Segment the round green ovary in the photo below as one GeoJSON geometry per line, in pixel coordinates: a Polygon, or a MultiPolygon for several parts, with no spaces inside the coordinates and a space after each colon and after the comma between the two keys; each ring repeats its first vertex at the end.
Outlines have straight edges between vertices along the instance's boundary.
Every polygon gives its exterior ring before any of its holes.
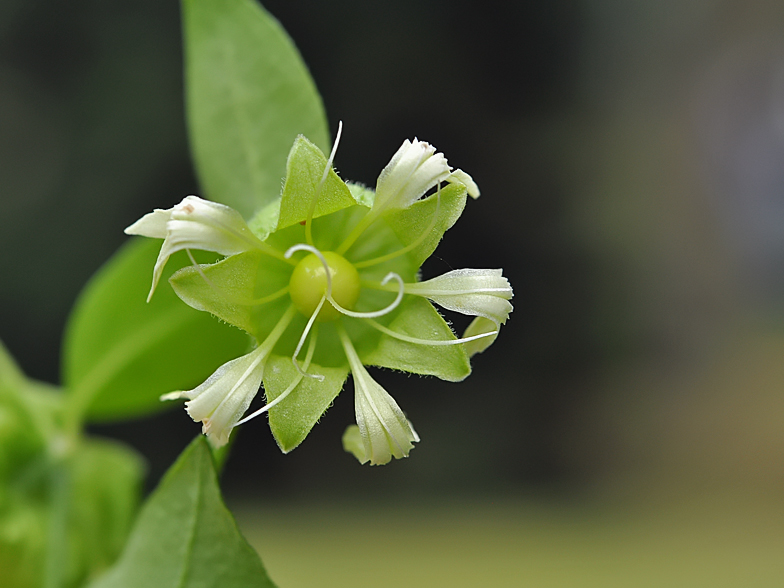
{"type": "MultiPolygon", "coordinates": [[[[314,254],[309,254],[298,263],[294,270],[289,283],[289,290],[292,301],[298,310],[304,315],[310,317],[316,309],[327,288],[327,280],[324,266],[319,258],[314,254]]],[[[332,252],[324,252],[323,255],[329,267],[332,285],[332,297],[341,307],[351,310],[359,297],[360,289],[360,279],[357,271],[351,263],[341,256],[332,252]]],[[[340,314],[329,302],[325,301],[317,317],[317,321],[328,321],[336,319],[340,314]]]]}

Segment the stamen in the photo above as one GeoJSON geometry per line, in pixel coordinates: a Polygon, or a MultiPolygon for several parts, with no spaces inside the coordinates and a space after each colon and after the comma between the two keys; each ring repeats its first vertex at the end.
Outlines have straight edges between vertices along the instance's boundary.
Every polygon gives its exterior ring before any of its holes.
{"type": "Polygon", "coordinates": [[[219,295],[231,303],[249,306],[257,306],[265,304],[275,300],[283,296],[288,293],[289,287],[287,286],[269,295],[254,299],[246,299],[237,297],[218,286],[208,278],[202,269],[200,264],[197,263],[190,249],[186,249],[187,254],[193,266],[205,282],[219,295]]]}
{"type": "Polygon", "coordinates": [[[309,319],[292,356],[292,361],[296,369],[301,376],[313,378],[319,381],[324,381],[324,375],[306,373],[300,366],[297,360],[297,357],[305,341],[327,297],[323,296],[322,297],[314,311],[309,319]]]}
{"type": "Polygon", "coordinates": [[[430,340],[413,337],[394,331],[369,318],[368,323],[378,330],[394,338],[411,343],[432,346],[446,346],[466,343],[475,340],[497,334],[497,330],[469,337],[451,340],[430,340]]]}
{"type": "Polygon", "coordinates": [[[315,213],[315,208],[323,186],[328,176],[329,172],[332,168],[333,161],[339,144],[342,133],[343,122],[339,121],[335,140],[328,160],[315,194],[311,202],[305,224],[305,234],[307,243],[313,246],[312,229],[313,214],[315,213]]]}
{"type": "MultiPolygon", "coordinates": [[[[268,411],[273,407],[284,400],[298,385],[302,381],[303,375],[297,375],[285,391],[272,401],[256,411],[240,420],[235,427],[245,423],[254,418],[268,411]]],[[[307,370],[311,362],[315,349],[318,330],[318,325],[316,325],[313,332],[313,336],[309,344],[305,360],[303,365],[305,370],[307,370]]]]}
{"type": "Polygon", "coordinates": [[[437,188],[436,197],[436,207],[431,219],[430,223],[426,230],[413,242],[397,251],[375,258],[358,262],[354,264],[356,268],[363,268],[379,264],[393,259],[410,251],[421,244],[425,239],[433,230],[437,222],[441,203],[440,192],[440,183],[437,188]]]}
{"type": "Polygon", "coordinates": [[[401,277],[393,272],[389,272],[381,282],[382,286],[386,285],[391,279],[395,279],[398,283],[398,292],[394,301],[389,305],[381,310],[369,312],[355,312],[342,308],[330,295],[326,298],[336,310],[348,316],[356,318],[375,318],[383,316],[393,311],[401,303],[404,293],[404,283],[401,277]]]}

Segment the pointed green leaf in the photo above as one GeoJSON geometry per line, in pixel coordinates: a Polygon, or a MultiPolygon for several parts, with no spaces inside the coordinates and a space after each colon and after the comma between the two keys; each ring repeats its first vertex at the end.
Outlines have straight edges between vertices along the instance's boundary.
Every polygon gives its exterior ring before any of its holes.
{"type": "MultiPolygon", "coordinates": [[[[348,367],[327,368],[312,363],[308,369],[309,373],[323,375],[325,380],[321,381],[314,378],[303,377],[295,389],[280,403],[269,410],[269,421],[271,430],[282,451],[289,452],[301,443],[342,389],[348,373],[348,367]]],[[[293,364],[291,358],[272,355],[269,360],[265,369],[264,386],[267,401],[271,402],[286,390],[290,384],[300,377],[293,364]]]]}
{"type": "Polygon", "coordinates": [[[287,173],[282,195],[278,225],[278,230],[306,220],[312,207],[315,201],[313,219],[357,204],[348,187],[337,175],[331,167],[323,183],[321,181],[327,168],[327,159],[317,146],[301,135],[296,140],[290,151],[286,169],[287,173]]]}
{"type": "Polygon", "coordinates": [[[294,44],[279,24],[255,0],[183,0],[186,80],[186,101],[191,143],[197,170],[206,197],[230,205],[248,220],[261,208],[279,196],[281,181],[285,174],[286,155],[298,134],[306,135],[324,150],[329,148],[330,142],[323,105],[313,81],[294,44]]]}
{"type": "Polygon", "coordinates": [[[116,565],[104,576],[92,584],[92,588],[137,588],[144,587],[167,588],[274,588],[257,554],[241,535],[231,514],[223,503],[210,451],[204,438],[200,435],[188,447],[169,470],[158,487],[145,504],[125,549],[116,565]]]}
{"type": "MultiPolygon", "coordinates": [[[[463,344],[443,346],[431,346],[403,341],[384,334],[377,347],[367,353],[360,353],[363,364],[372,365],[425,375],[433,375],[448,381],[460,381],[469,375],[471,370],[467,354],[463,344]]],[[[400,312],[388,326],[390,330],[412,337],[435,340],[451,340],[456,339],[450,328],[432,305],[425,299],[409,295],[400,305],[400,312]]]]}
{"type": "MultiPolygon", "coordinates": [[[[111,420],[152,413],[172,406],[159,401],[159,396],[172,390],[193,388],[226,361],[243,353],[247,347],[247,336],[235,328],[222,324],[208,314],[191,309],[180,300],[168,286],[159,288],[148,305],[145,301],[160,241],[140,239],[128,243],[94,276],[80,295],[66,329],[63,353],[63,383],[70,396],[70,409],[87,415],[91,420],[111,420]]],[[[185,263],[185,253],[180,251],[169,263],[163,277],[167,279],[177,266],[185,263]]]]}
{"type": "Polygon", "coordinates": [[[449,184],[440,190],[440,205],[436,195],[417,201],[408,208],[391,210],[385,213],[383,217],[404,245],[417,242],[408,255],[413,259],[418,267],[433,253],[444,234],[455,223],[462,213],[466,203],[466,188],[461,184],[449,184]],[[437,209],[438,213],[434,219],[437,209]]]}

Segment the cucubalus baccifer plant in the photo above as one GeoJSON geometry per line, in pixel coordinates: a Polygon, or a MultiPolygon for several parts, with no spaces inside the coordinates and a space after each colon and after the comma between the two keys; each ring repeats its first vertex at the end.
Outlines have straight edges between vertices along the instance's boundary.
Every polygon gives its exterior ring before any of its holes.
{"type": "Polygon", "coordinates": [[[61,389],[27,379],[0,344],[0,585],[4,588],[274,587],[222,501],[216,477],[234,427],[266,413],[273,435],[284,453],[299,445],[352,376],[357,420],[344,433],[342,445],[362,463],[383,464],[408,455],[418,437],[408,417],[364,366],[374,366],[457,381],[470,375],[470,357],[492,345],[511,310],[512,289],[500,269],[461,269],[423,280],[418,271],[479,189],[470,175],[449,165],[445,156],[425,141],[405,139],[371,187],[343,181],[333,169],[342,125],[332,145],[321,99],[298,52],[278,23],[253,0],[183,0],[187,119],[194,163],[204,193],[143,216],[126,231],[160,240],[133,238],[87,284],[70,316],[63,343],[61,389]],[[133,419],[158,412],[180,397],[204,431],[185,449],[137,514],[144,462],[130,447],[84,434],[86,424],[133,419]],[[475,317],[458,337],[438,309],[475,317]],[[258,410],[248,410],[260,390],[266,400],[258,410]]]}
{"type": "Polygon", "coordinates": [[[198,264],[191,255],[192,266],[179,270],[169,280],[177,295],[192,308],[207,312],[247,332],[254,340],[253,351],[224,364],[195,389],[163,395],[164,400],[187,398],[186,409],[215,446],[225,445],[233,428],[267,412],[272,432],[284,453],[300,444],[352,375],[357,424],[347,427],[342,443],[361,463],[384,464],[407,455],[419,437],[396,401],[370,376],[365,364],[458,381],[470,374],[469,356],[488,348],[511,311],[512,288],[500,269],[460,269],[420,282],[418,270],[465,208],[466,195],[479,198],[479,188],[467,172],[452,169],[444,156],[426,142],[406,139],[379,176],[374,191],[362,185],[343,182],[332,167],[342,124],[329,159],[303,135],[297,138],[289,154],[281,197],[247,222],[231,207],[189,196],[173,208],[151,212],[126,229],[126,233],[164,239],[153,273],[151,298],[169,256],[180,250],[202,249],[227,256],[216,264],[198,264]],[[443,308],[476,317],[458,339],[430,301],[443,308]],[[262,383],[267,404],[244,417],[262,383]]]}

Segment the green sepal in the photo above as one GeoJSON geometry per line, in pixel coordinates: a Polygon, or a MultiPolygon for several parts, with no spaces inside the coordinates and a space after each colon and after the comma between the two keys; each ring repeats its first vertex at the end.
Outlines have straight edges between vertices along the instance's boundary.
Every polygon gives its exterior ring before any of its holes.
{"type": "Polygon", "coordinates": [[[375,191],[361,183],[348,181],[347,185],[352,195],[359,204],[369,209],[372,208],[375,198],[375,191]]]}
{"type": "Polygon", "coordinates": [[[366,463],[370,459],[366,456],[366,452],[358,425],[354,424],[347,427],[342,437],[342,444],[345,451],[350,453],[362,464],[366,463]]]}
{"type": "Polygon", "coordinates": [[[207,312],[243,330],[252,335],[256,334],[251,318],[251,304],[253,300],[256,282],[256,274],[259,267],[262,254],[253,250],[234,255],[214,264],[205,264],[198,267],[186,266],[175,273],[168,281],[179,298],[194,309],[207,312]]]}
{"type": "Polygon", "coordinates": [[[184,26],[186,95],[187,116],[193,155],[201,184],[208,198],[231,206],[247,219],[280,195],[280,183],[286,168],[285,155],[298,134],[304,134],[324,149],[329,149],[330,141],[323,104],[307,68],[293,43],[279,23],[254,0],[183,0],[182,5],[184,26]]]}
{"type": "Polygon", "coordinates": [[[257,554],[240,533],[234,519],[222,500],[212,459],[206,440],[200,435],[186,449],[168,471],[159,485],[144,505],[124,551],[116,565],[105,575],[92,584],[90,588],[136,588],[148,586],[158,588],[200,588],[208,586],[222,586],[234,588],[274,588],[257,554]]]}
{"type": "MultiPolygon", "coordinates": [[[[269,420],[270,428],[281,450],[286,453],[298,446],[305,438],[340,392],[348,374],[348,367],[329,368],[311,363],[307,372],[324,376],[323,381],[304,376],[294,390],[283,400],[269,410],[269,420]]],[[[299,375],[293,364],[291,357],[272,355],[269,360],[266,367],[263,381],[267,402],[271,402],[286,390],[299,375]]]]}
{"type": "MultiPolygon", "coordinates": [[[[407,342],[383,334],[378,344],[371,351],[363,353],[361,349],[357,349],[364,365],[371,365],[424,375],[432,375],[448,381],[461,381],[470,374],[471,370],[468,356],[463,344],[443,346],[432,346],[407,342]]],[[[400,311],[387,327],[393,331],[412,337],[435,340],[454,340],[455,336],[451,329],[429,301],[417,296],[409,296],[404,299],[400,306],[400,311]]]]}
{"type": "Polygon", "coordinates": [[[461,184],[449,184],[440,190],[440,205],[435,194],[416,202],[407,208],[403,209],[390,209],[381,216],[405,246],[425,236],[419,244],[409,251],[408,255],[418,267],[433,253],[446,231],[453,226],[462,213],[466,203],[466,188],[461,184]],[[438,214],[432,229],[428,230],[431,226],[437,208],[438,214]]]}
{"type": "Polygon", "coordinates": [[[348,187],[331,167],[322,185],[321,181],[328,163],[326,158],[319,148],[303,136],[298,136],[289,154],[286,168],[287,172],[282,194],[277,228],[281,229],[304,221],[308,218],[312,204],[315,199],[316,203],[312,218],[320,217],[357,204],[348,187]]]}

